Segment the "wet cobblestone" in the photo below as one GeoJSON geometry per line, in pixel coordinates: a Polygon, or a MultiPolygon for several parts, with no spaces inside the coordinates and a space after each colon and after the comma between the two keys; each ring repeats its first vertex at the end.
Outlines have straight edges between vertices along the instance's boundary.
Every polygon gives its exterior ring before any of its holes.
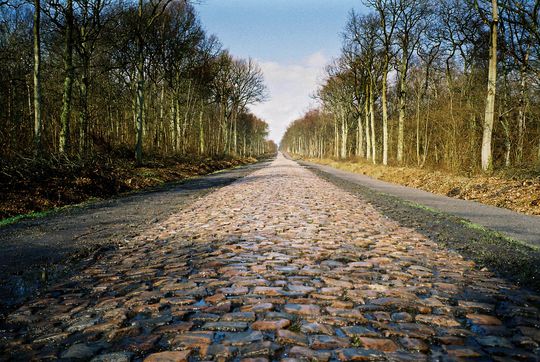
{"type": "Polygon", "coordinates": [[[456,360],[535,361],[539,359],[540,323],[537,307],[540,297],[476,267],[457,253],[443,249],[425,237],[384,217],[368,204],[280,156],[270,166],[199,199],[170,218],[129,241],[119,250],[108,253],[78,275],[57,285],[7,316],[7,328],[0,334],[3,360],[179,361],[217,360],[256,361],[339,361],[388,360],[399,361],[456,360]]]}

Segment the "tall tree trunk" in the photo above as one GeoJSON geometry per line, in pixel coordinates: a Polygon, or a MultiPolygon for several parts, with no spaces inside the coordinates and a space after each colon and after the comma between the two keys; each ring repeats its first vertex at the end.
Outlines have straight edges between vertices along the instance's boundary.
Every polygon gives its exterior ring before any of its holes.
{"type": "Polygon", "coordinates": [[[83,59],[82,64],[82,76],[81,81],[79,86],[80,94],[80,102],[81,106],[80,117],[79,149],[82,155],[87,155],[89,150],[89,139],[88,141],[89,133],[89,105],[88,99],[89,77],[89,59],[83,59]]]}
{"type": "MultiPolygon", "coordinates": [[[[523,160],[524,137],[525,133],[526,123],[526,113],[528,104],[527,100],[526,77],[526,72],[525,65],[522,65],[520,69],[520,92],[518,122],[517,156],[516,160],[519,165],[523,160]]],[[[526,63],[528,61],[528,51],[525,58],[526,63]]]]}
{"type": "Polygon", "coordinates": [[[203,111],[204,113],[203,103],[201,99],[201,109],[199,115],[199,154],[202,155],[204,154],[205,150],[204,130],[203,125],[203,111]]]}
{"type": "Polygon", "coordinates": [[[73,85],[74,81],[73,50],[73,0],[67,0],[65,34],[64,63],[65,77],[64,81],[61,120],[61,127],[59,145],[59,152],[62,153],[69,152],[70,148],[70,127],[71,117],[73,85]]]}
{"type": "Polygon", "coordinates": [[[173,153],[176,152],[177,146],[177,140],[178,136],[177,127],[177,115],[178,109],[177,111],[176,103],[177,97],[175,96],[176,92],[173,92],[173,95],[171,101],[171,117],[172,133],[171,142],[170,142],[173,153]]]}
{"type": "Polygon", "coordinates": [[[510,131],[510,127],[508,123],[508,120],[502,118],[501,123],[503,127],[504,132],[505,136],[504,142],[505,148],[505,154],[504,158],[505,162],[505,167],[509,167],[511,164],[511,142],[510,131]]]}
{"type": "Polygon", "coordinates": [[[341,149],[340,156],[343,160],[344,159],[348,156],[347,153],[348,128],[347,119],[345,112],[343,108],[344,107],[340,107],[341,121],[341,129],[342,133],[341,138],[341,149]]]}
{"type": "Polygon", "coordinates": [[[399,100],[399,108],[398,131],[397,156],[397,160],[400,165],[403,161],[404,137],[405,105],[406,107],[406,82],[407,72],[408,52],[407,47],[408,46],[404,45],[402,51],[403,52],[402,56],[400,69],[399,100]]]}
{"type": "Polygon", "coordinates": [[[486,171],[492,168],[492,136],[495,113],[496,82],[497,80],[497,55],[498,21],[498,9],[497,0],[492,0],[491,41],[489,59],[488,82],[484,123],[483,128],[483,133],[481,153],[481,162],[482,170],[486,171]]]}
{"type": "Polygon", "coordinates": [[[33,119],[32,121],[33,116],[33,112],[32,105],[33,102],[32,87],[30,78],[29,75],[25,81],[27,90],[27,98],[28,114],[30,121],[30,123],[33,123],[33,119]]]}
{"type": "Polygon", "coordinates": [[[361,157],[365,157],[364,143],[364,136],[363,121],[361,112],[358,112],[357,121],[357,132],[356,155],[361,157]]]}
{"type": "Polygon", "coordinates": [[[144,108],[144,88],[145,84],[144,65],[144,46],[142,18],[143,16],[143,0],[139,0],[138,7],[138,19],[137,50],[137,63],[136,67],[137,71],[137,81],[136,94],[137,102],[136,125],[136,136],[135,159],[138,165],[142,164],[143,148],[143,130],[144,122],[143,118],[144,108]]]}
{"type": "Polygon", "coordinates": [[[389,56],[390,55],[386,54],[383,66],[382,83],[381,97],[382,105],[383,129],[383,165],[388,165],[388,119],[387,96],[387,80],[388,76],[389,56]]]}
{"type": "Polygon", "coordinates": [[[176,142],[175,146],[176,150],[177,153],[181,153],[182,133],[182,124],[180,108],[180,99],[178,96],[176,99],[176,118],[175,116],[176,124],[175,122],[176,128],[176,142]]]}
{"type": "Polygon", "coordinates": [[[334,156],[336,159],[339,158],[339,139],[338,124],[338,120],[336,116],[334,116],[334,156]]]}
{"type": "Polygon", "coordinates": [[[369,104],[370,94],[370,88],[369,84],[366,84],[365,95],[365,104],[364,108],[365,120],[365,127],[366,149],[366,157],[368,160],[371,159],[371,145],[372,141],[370,131],[370,108],[369,104]]]}
{"type": "Polygon", "coordinates": [[[238,140],[237,131],[237,116],[236,113],[233,119],[232,132],[233,141],[232,146],[232,153],[235,155],[237,155],[238,151],[237,146],[237,138],[238,140]]]}
{"type": "Polygon", "coordinates": [[[369,96],[370,112],[369,110],[370,115],[371,131],[372,159],[373,164],[376,164],[377,160],[376,155],[376,149],[375,126],[375,117],[374,110],[375,112],[374,98],[375,86],[374,81],[372,78],[370,82],[369,96]]]}
{"type": "Polygon", "coordinates": [[[42,150],[42,127],[43,129],[41,110],[42,106],[41,85],[41,42],[40,25],[41,11],[40,0],[35,0],[34,3],[33,32],[33,38],[34,68],[33,72],[34,90],[33,100],[34,104],[34,141],[36,154],[41,156],[42,150]]]}
{"type": "Polygon", "coordinates": [[[164,151],[162,149],[165,144],[165,139],[164,137],[166,133],[165,120],[165,82],[162,82],[161,87],[160,97],[159,112],[159,119],[158,124],[156,128],[156,136],[157,140],[156,145],[160,151],[164,151]]]}
{"type": "Polygon", "coordinates": [[[420,156],[420,145],[421,141],[420,136],[420,111],[421,95],[421,91],[419,90],[416,101],[416,150],[417,166],[420,166],[421,161],[420,156]]]}

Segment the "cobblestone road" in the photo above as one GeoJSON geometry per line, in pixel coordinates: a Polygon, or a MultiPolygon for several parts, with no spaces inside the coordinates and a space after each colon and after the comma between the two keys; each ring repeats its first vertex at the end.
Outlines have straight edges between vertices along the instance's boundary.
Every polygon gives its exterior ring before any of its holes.
{"type": "Polygon", "coordinates": [[[401,360],[405,361],[477,359],[482,360],[538,360],[540,336],[538,308],[540,297],[498,278],[411,230],[383,217],[368,204],[323,180],[280,155],[270,166],[199,199],[170,218],[128,242],[119,250],[106,254],[91,267],[10,314],[7,319],[8,327],[2,334],[2,358],[17,360],[53,360],[136,361],[231,360],[254,361],[401,360]]]}

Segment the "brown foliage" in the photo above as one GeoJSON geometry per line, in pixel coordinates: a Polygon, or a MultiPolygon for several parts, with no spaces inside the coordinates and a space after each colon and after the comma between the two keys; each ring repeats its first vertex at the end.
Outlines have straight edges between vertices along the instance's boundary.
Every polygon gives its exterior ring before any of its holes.
{"type": "Polygon", "coordinates": [[[82,202],[98,198],[106,198],[127,192],[160,185],[167,182],[180,181],[189,177],[206,174],[219,170],[253,162],[257,160],[251,157],[239,158],[233,157],[211,158],[186,158],[160,157],[137,168],[133,159],[115,157],[111,159],[100,157],[87,160],[72,160],[65,158],[31,159],[20,157],[14,162],[0,162],[0,219],[31,212],[48,210],[49,209],[82,202]]]}

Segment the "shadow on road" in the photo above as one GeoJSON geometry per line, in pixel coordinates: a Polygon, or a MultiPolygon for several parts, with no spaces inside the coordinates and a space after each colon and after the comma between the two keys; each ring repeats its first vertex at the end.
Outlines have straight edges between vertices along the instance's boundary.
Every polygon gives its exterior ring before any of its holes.
{"type": "Polygon", "coordinates": [[[40,219],[25,220],[2,228],[0,235],[0,271],[2,278],[0,285],[0,312],[4,312],[34,293],[52,281],[68,276],[97,259],[103,251],[115,248],[127,239],[139,234],[150,225],[160,221],[179,211],[193,200],[214,190],[240,179],[256,170],[268,166],[267,161],[221,172],[176,183],[171,183],[148,190],[79,207],[71,207],[40,219]]]}

